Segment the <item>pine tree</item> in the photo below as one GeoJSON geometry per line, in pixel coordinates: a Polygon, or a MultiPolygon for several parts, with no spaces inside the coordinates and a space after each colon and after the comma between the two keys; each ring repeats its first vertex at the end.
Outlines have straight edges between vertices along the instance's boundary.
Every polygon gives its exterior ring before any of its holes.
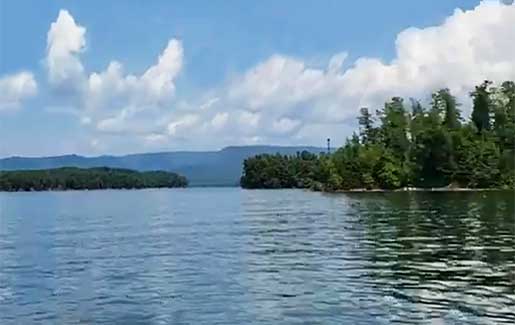
{"type": "Polygon", "coordinates": [[[367,144],[372,143],[375,141],[375,130],[373,124],[374,123],[373,118],[368,109],[368,108],[364,107],[360,109],[360,117],[359,115],[358,120],[360,127],[360,133],[361,141],[363,144],[367,144]]]}
{"type": "Polygon", "coordinates": [[[471,94],[473,98],[473,104],[472,121],[476,127],[476,128],[480,134],[485,130],[487,131],[491,129],[490,116],[490,97],[489,88],[492,82],[488,81],[484,81],[480,86],[476,86],[475,91],[471,94]]]}
{"type": "Polygon", "coordinates": [[[443,124],[446,128],[453,130],[457,129],[461,126],[460,117],[460,111],[458,108],[459,104],[457,102],[456,98],[451,94],[449,89],[446,88],[441,90],[436,93],[443,106],[443,111],[444,115],[443,124]]]}

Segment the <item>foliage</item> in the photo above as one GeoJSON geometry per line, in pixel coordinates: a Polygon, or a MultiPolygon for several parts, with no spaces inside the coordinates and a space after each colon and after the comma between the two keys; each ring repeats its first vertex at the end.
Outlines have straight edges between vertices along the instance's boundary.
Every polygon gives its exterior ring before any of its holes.
{"type": "Polygon", "coordinates": [[[98,168],[83,169],[72,167],[41,170],[5,171],[0,173],[0,191],[31,191],[54,190],[113,189],[131,189],[177,187],[186,187],[188,183],[185,177],[173,173],[160,171],[140,172],[124,169],[113,169],[104,167],[98,168]]]}
{"type": "Polygon", "coordinates": [[[280,188],[308,188],[312,186],[315,181],[327,180],[324,174],[329,176],[330,171],[324,171],[325,167],[320,157],[306,151],[297,153],[294,157],[280,154],[272,155],[268,154],[258,155],[244,161],[244,167],[245,173],[241,180],[242,187],[247,188],[265,188],[269,189],[280,188]]]}
{"type": "Polygon", "coordinates": [[[476,87],[475,91],[471,94],[473,98],[473,109],[471,118],[478,131],[481,132],[490,130],[491,123],[490,125],[491,98],[489,90],[491,83],[490,81],[486,81],[480,85],[476,87]]]}
{"type": "Polygon", "coordinates": [[[471,119],[467,122],[461,117],[460,104],[447,88],[433,93],[430,107],[426,108],[418,101],[412,99],[408,108],[401,97],[394,97],[372,116],[368,108],[361,108],[358,119],[359,135],[355,134],[340,148],[330,155],[299,153],[295,156],[261,155],[245,160],[241,185],[245,188],[310,188],[329,191],[361,188],[366,189],[396,189],[404,187],[433,187],[456,186],[476,188],[515,188],[515,82],[505,82],[499,88],[486,80],[471,93],[473,104],[471,119]]]}

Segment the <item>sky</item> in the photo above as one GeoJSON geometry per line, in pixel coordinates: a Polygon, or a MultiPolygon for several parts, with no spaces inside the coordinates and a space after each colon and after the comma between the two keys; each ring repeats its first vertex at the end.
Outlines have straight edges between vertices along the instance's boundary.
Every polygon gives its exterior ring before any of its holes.
{"type": "Polygon", "coordinates": [[[496,0],[484,1],[475,0],[309,1],[290,0],[278,1],[120,1],[52,1],[0,0],[0,156],[43,156],[67,154],[95,155],[180,150],[215,150],[231,145],[275,144],[324,146],[326,138],[331,138],[333,145],[341,145],[357,127],[356,118],[360,107],[380,108],[387,99],[393,96],[412,97],[427,101],[432,91],[447,86],[458,98],[466,115],[470,110],[468,93],[486,78],[494,81],[515,80],[515,5],[506,5],[496,0]]]}

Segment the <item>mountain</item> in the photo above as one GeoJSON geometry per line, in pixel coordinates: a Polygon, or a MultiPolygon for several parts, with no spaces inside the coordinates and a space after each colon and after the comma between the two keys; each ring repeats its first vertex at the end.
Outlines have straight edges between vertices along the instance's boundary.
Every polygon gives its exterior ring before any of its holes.
{"type": "Polygon", "coordinates": [[[243,159],[260,154],[272,154],[279,153],[285,155],[292,155],[305,150],[316,154],[326,150],[322,148],[297,146],[293,147],[275,146],[231,146],[218,151],[206,151],[202,152],[186,151],[151,153],[135,154],[120,156],[109,156],[87,157],[76,155],[70,155],[32,158],[28,157],[12,157],[0,159],[0,170],[21,170],[44,169],[64,167],[75,167],[84,168],[99,167],[124,168],[142,171],[159,170],[175,172],[188,178],[190,186],[231,186],[238,185],[242,170],[243,159]]]}

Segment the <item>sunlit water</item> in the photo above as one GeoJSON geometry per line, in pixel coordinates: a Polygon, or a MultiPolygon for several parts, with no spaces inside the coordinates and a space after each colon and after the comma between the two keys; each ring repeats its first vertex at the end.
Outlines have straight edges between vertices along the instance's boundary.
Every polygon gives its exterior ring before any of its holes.
{"type": "Polygon", "coordinates": [[[418,193],[331,195],[301,191],[248,191],[237,189],[199,189],[172,190],[62,192],[58,193],[0,193],[0,324],[368,324],[404,323],[429,324],[513,324],[515,320],[515,199],[513,193],[418,193]]]}

